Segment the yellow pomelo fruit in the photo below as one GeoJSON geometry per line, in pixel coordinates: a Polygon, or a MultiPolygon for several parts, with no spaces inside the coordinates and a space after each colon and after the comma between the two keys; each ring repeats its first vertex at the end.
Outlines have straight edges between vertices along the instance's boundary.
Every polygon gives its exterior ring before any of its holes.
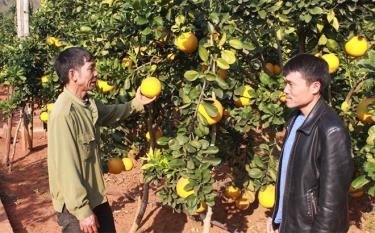
{"type": "Polygon", "coordinates": [[[192,53],[197,50],[198,44],[198,40],[196,36],[193,33],[189,32],[185,32],[178,36],[178,37],[175,41],[175,45],[176,45],[178,49],[185,53],[192,53]]]}
{"type": "Polygon", "coordinates": [[[276,64],[273,66],[273,74],[275,75],[279,75],[281,73],[281,69],[280,65],[276,64]]]}
{"type": "Polygon", "coordinates": [[[350,196],[355,197],[353,198],[357,198],[363,196],[364,192],[363,190],[359,189],[355,189],[351,186],[350,185],[349,192],[350,196]]]}
{"type": "Polygon", "coordinates": [[[42,84],[45,84],[49,82],[49,79],[47,75],[45,75],[41,77],[41,80],[42,84]]]}
{"type": "Polygon", "coordinates": [[[48,112],[51,112],[53,108],[54,103],[47,103],[46,106],[48,112]]]}
{"type": "Polygon", "coordinates": [[[323,59],[328,63],[329,67],[329,73],[331,74],[337,71],[338,68],[340,63],[338,58],[335,54],[329,53],[331,54],[326,54],[322,56],[322,60],[323,59]]]}
{"type": "Polygon", "coordinates": [[[142,81],[141,85],[140,90],[142,94],[143,95],[149,98],[153,98],[154,96],[158,96],[161,92],[161,83],[157,78],[153,77],[148,77],[142,81]]]}
{"type": "Polygon", "coordinates": [[[97,85],[99,88],[103,93],[107,93],[114,89],[114,86],[110,85],[109,85],[107,81],[99,80],[97,80],[97,85]]]}
{"type": "Polygon", "coordinates": [[[49,116],[48,112],[41,112],[40,116],[40,120],[46,123],[47,123],[48,119],[48,114],[49,116]]]}
{"type": "Polygon", "coordinates": [[[171,61],[175,60],[176,55],[173,53],[171,53],[167,55],[167,59],[171,61]]]}
{"type": "Polygon", "coordinates": [[[244,198],[241,197],[241,198],[236,199],[235,204],[236,207],[241,210],[246,210],[250,205],[250,201],[248,199],[244,198]]]}
{"type": "Polygon", "coordinates": [[[240,107],[252,105],[250,99],[254,97],[249,94],[249,90],[250,91],[254,89],[250,86],[249,85],[245,85],[245,86],[240,98],[236,101],[235,102],[235,106],[240,107]]]}
{"type": "Polygon", "coordinates": [[[122,59],[122,64],[123,66],[129,68],[127,69],[131,69],[133,65],[133,61],[128,57],[126,57],[122,59]]]}
{"type": "Polygon", "coordinates": [[[47,43],[50,45],[54,45],[56,40],[58,39],[54,37],[47,37],[47,43]]]}
{"type": "Polygon", "coordinates": [[[133,161],[131,158],[125,157],[126,158],[122,158],[122,161],[124,166],[124,170],[127,171],[131,170],[133,167],[134,166],[133,161]]]}
{"type": "Polygon", "coordinates": [[[341,106],[341,110],[344,112],[348,112],[350,109],[350,105],[348,101],[343,101],[345,102],[342,102],[341,106]]]}
{"type": "Polygon", "coordinates": [[[200,201],[199,207],[198,208],[195,213],[195,214],[199,214],[206,211],[207,207],[207,205],[204,201],[200,201]]]}
{"type": "Polygon", "coordinates": [[[371,124],[375,123],[374,118],[373,120],[374,116],[368,111],[368,105],[374,102],[375,100],[375,98],[367,98],[365,99],[364,99],[358,104],[356,112],[357,114],[357,118],[363,123],[371,124]]]}
{"type": "Polygon", "coordinates": [[[237,187],[230,185],[231,186],[227,186],[225,190],[225,196],[234,200],[240,197],[241,195],[241,190],[237,187]]]}
{"type": "Polygon", "coordinates": [[[363,36],[353,36],[349,41],[345,43],[345,50],[348,55],[355,57],[359,57],[364,56],[368,49],[368,43],[365,37],[363,36]]]}
{"type": "Polygon", "coordinates": [[[254,202],[256,197],[255,192],[248,190],[246,190],[241,196],[241,198],[249,200],[249,203],[253,203],[254,202]]]}
{"type": "Polygon", "coordinates": [[[272,74],[274,73],[274,65],[271,63],[266,63],[266,65],[265,66],[268,71],[272,74]]]}
{"type": "Polygon", "coordinates": [[[224,80],[228,79],[227,78],[227,70],[221,69],[219,69],[218,72],[219,77],[224,80]]]}
{"type": "Polygon", "coordinates": [[[375,134],[371,134],[367,137],[366,142],[367,144],[373,146],[375,145],[375,134]]]}
{"type": "Polygon", "coordinates": [[[121,158],[113,158],[109,159],[107,164],[109,172],[113,174],[118,174],[125,170],[125,168],[123,162],[121,158]]]}
{"type": "Polygon", "coordinates": [[[198,112],[206,119],[208,124],[211,125],[215,124],[221,120],[223,115],[223,107],[219,101],[218,100],[214,100],[212,104],[217,109],[217,113],[216,117],[213,117],[209,116],[204,107],[203,104],[200,104],[198,108],[198,112]]]}
{"type": "Polygon", "coordinates": [[[259,190],[258,197],[259,202],[263,207],[267,208],[271,208],[274,206],[275,200],[275,186],[273,185],[268,185],[264,190],[260,191],[259,190]]]}
{"type": "MultiPolygon", "coordinates": [[[[162,135],[162,131],[158,128],[155,130],[155,139],[158,140],[162,135]]],[[[150,141],[151,138],[149,130],[146,134],[146,137],[147,141],[150,141]]]]}
{"type": "Polygon", "coordinates": [[[279,98],[281,102],[284,102],[282,103],[286,102],[286,94],[284,93],[282,93],[279,98]]]}
{"type": "Polygon", "coordinates": [[[194,190],[187,190],[187,191],[184,189],[186,185],[190,184],[189,183],[189,179],[182,177],[177,181],[176,187],[177,195],[180,197],[185,198],[193,194],[194,194],[194,190]]]}

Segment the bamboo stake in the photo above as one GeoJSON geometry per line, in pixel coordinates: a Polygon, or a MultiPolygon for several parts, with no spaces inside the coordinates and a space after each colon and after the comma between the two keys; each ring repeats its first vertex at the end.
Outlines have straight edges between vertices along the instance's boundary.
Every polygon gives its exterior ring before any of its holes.
{"type": "Polygon", "coordinates": [[[13,139],[12,154],[9,163],[9,167],[8,172],[11,173],[12,171],[12,169],[14,158],[15,153],[16,149],[16,144],[19,131],[23,121],[24,109],[21,109],[20,112],[20,118],[16,128],[15,135],[13,139]]]}

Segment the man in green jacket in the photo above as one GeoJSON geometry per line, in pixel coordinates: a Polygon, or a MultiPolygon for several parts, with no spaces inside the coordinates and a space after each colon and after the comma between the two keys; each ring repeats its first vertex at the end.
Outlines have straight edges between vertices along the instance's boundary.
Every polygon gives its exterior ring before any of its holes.
{"type": "Polygon", "coordinates": [[[100,126],[110,125],[123,120],[135,112],[143,110],[143,105],[153,102],[155,97],[151,99],[141,95],[139,88],[134,99],[124,104],[104,105],[88,97],[87,93],[95,88],[97,79],[97,73],[93,56],[86,49],[75,47],[67,49],[60,53],[55,62],[54,66],[57,73],[64,86],[64,90],[59,96],[49,117],[48,128],[48,167],[50,191],[54,208],[57,212],[58,223],[62,226],[62,232],[83,232],[87,233],[106,232],[115,232],[113,216],[105,195],[105,185],[101,168],[101,156],[98,148],[99,144],[100,126]]]}

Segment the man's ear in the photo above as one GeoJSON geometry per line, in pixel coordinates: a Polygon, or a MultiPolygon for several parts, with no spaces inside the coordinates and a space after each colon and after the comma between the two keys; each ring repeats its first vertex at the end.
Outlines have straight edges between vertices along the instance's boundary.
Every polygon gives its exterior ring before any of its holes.
{"type": "Polygon", "coordinates": [[[78,75],[76,70],[74,69],[69,69],[68,73],[69,81],[72,82],[76,82],[77,80],[77,75],[78,75]]]}
{"type": "Polygon", "coordinates": [[[312,83],[311,86],[313,93],[313,94],[317,94],[320,93],[321,85],[321,83],[317,81],[316,81],[312,83]]]}

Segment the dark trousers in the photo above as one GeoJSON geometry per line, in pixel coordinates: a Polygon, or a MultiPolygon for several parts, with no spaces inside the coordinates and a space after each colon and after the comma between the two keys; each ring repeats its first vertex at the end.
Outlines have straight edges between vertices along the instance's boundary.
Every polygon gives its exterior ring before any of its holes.
{"type": "MultiPolygon", "coordinates": [[[[106,202],[94,208],[93,211],[97,218],[100,226],[100,228],[98,229],[100,233],[116,233],[113,215],[110,207],[108,203],[109,202],[106,202]]],[[[57,213],[57,217],[58,223],[62,228],[62,233],[81,233],[79,221],[75,216],[70,213],[69,212],[64,206],[62,213],[57,213]]]]}

